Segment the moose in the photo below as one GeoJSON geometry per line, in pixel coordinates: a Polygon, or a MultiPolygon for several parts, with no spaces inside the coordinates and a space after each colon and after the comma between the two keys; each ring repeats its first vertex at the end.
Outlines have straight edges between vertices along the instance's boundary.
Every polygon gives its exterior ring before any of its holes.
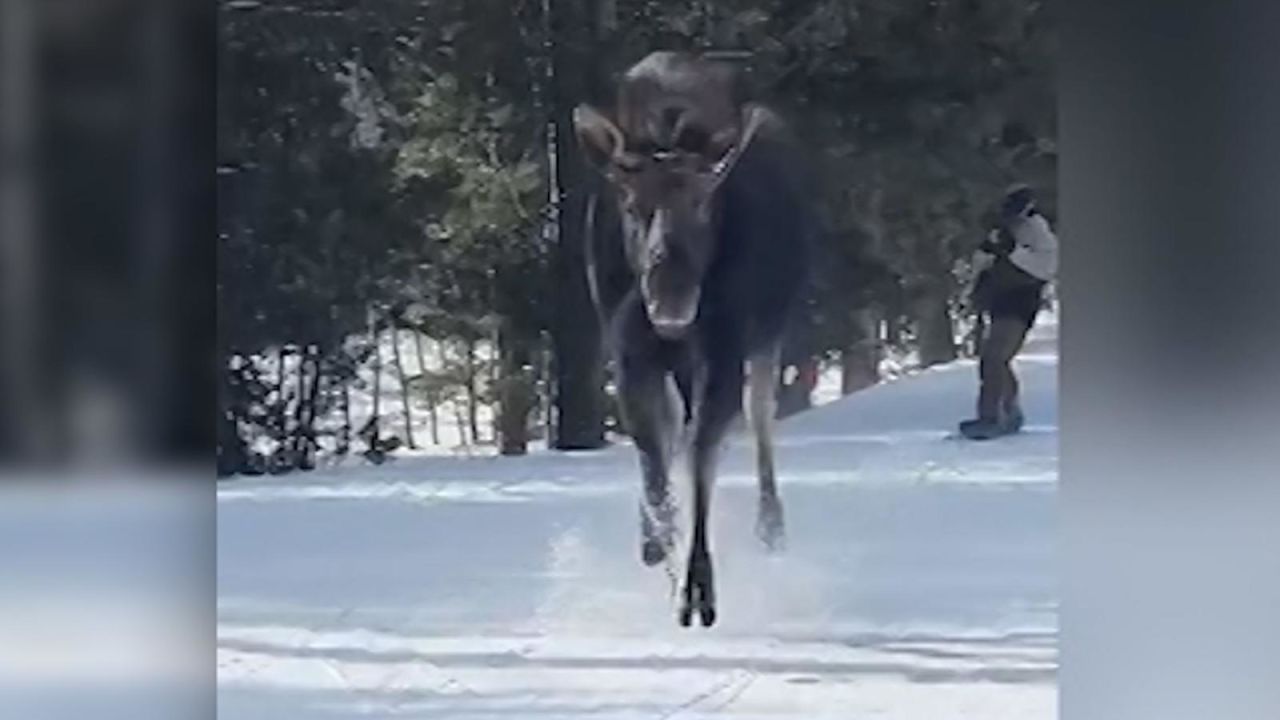
{"type": "Polygon", "coordinates": [[[798,170],[794,143],[780,117],[761,104],[745,100],[736,70],[726,62],[688,53],[654,52],[623,73],[612,117],[586,104],[575,108],[574,125],[585,158],[606,180],[587,206],[586,259],[588,282],[615,368],[621,417],[638,451],[644,489],[640,512],[642,562],[653,567],[675,552],[674,506],[669,493],[669,472],[679,450],[686,449],[693,483],[692,522],[678,614],[680,625],[688,627],[696,610],[703,627],[716,623],[716,603],[707,527],[718,450],[725,433],[746,407],[756,446],[759,498],[755,533],[771,551],[784,543],[783,507],[777,489],[772,440],[781,345],[803,285],[813,218],[798,170]]]}

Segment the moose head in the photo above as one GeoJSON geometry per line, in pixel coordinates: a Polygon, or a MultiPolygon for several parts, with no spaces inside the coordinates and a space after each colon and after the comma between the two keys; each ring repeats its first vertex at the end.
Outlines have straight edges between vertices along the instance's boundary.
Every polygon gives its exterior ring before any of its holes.
{"type": "Polygon", "coordinates": [[[607,179],[614,190],[620,207],[627,258],[636,277],[647,315],[657,334],[669,340],[685,336],[698,313],[702,280],[715,255],[720,221],[718,195],[759,132],[777,119],[764,107],[746,103],[736,115],[722,112],[725,96],[713,92],[699,101],[695,93],[663,92],[662,78],[642,77],[648,91],[627,93],[625,84],[619,98],[621,125],[590,106],[577,106],[574,115],[575,130],[587,158],[607,179]]]}

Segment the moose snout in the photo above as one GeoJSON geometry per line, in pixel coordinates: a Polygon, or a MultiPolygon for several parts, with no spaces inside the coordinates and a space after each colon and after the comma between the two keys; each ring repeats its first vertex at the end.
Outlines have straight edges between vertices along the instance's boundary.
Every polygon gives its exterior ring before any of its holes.
{"type": "Polygon", "coordinates": [[[687,334],[697,315],[700,294],[696,285],[684,288],[676,288],[664,283],[646,283],[648,291],[644,293],[646,314],[657,335],[665,340],[679,340],[687,334]]]}
{"type": "Polygon", "coordinates": [[[678,320],[662,319],[654,319],[651,315],[651,322],[657,335],[664,340],[678,340],[683,338],[687,333],[692,323],[678,320]]]}

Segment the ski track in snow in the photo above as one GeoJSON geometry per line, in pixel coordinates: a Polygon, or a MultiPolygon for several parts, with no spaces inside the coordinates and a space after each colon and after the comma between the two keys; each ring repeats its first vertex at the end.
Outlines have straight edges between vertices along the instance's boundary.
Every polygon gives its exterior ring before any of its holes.
{"type": "MultiPolygon", "coordinates": [[[[236,480],[219,484],[218,716],[225,718],[611,718],[829,718],[903,720],[1056,718],[1056,322],[1043,315],[1019,364],[1029,428],[1022,435],[982,444],[956,440],[950,430],[972,410],[977,369],[966,360],[886,383],[797,416],[779,425],[778,462],[788,525],[788,550],[773,557],[761,551],[753,535],[755,495],[751,445],[735,435],[722,461],[712,521],[721,621],[711,630],[678,628],[669,574],[638,562],[638,461],[629,446],[573,455],[540,451],[524,458],[413,457],[374,467],[341,468],[285,477],[236,480]]],[[[688,490],[678,471],[675,488],[688,490]]]]}

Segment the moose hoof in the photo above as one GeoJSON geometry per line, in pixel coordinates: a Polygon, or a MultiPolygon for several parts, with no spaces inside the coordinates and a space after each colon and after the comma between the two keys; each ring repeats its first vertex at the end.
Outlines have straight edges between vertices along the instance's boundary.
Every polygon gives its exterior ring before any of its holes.
{"type": "Polygon", "coordinates": [[[786,539],[785,526],[782,513],[781,506],[776,504],[766,505],[762,504],[758,516],[756,526],[756,534],[758,538],[769,552],[778,552],[784,550],[786,545],[786,539]]]}
{"type": "Polygon", "coordinates": [[[705,606],[700,609],[700,620],[703,627],[710,627],[715,624],[716,618],[716,611],[714,607],[705,606]]]}
{"type": "MultiPolygon", "coordinates": [[[[717,613],[714,606],[706,604],[698,604],[696,608],[700,622],[703,627],[710,627],[715,624],[717,617],[717,613]]],[[[682,627],[689,627],[692,623],[692,618],[695,608],[693,605],[684,605],[680,610],[678,620],[682,627]]]]}
{"type": "Polygon", "coordinates": [[[642,503],[640,528],[641,546],[641,557],[644,564],[651,567],[664,561],[672,550],[674,530],[671,517],[673,512],[668,505],[647,506],[642,503]]]}
{"type": "Polygon", "coordinates": [[[667,556],[667,550],[664,544],[660,541],[656,539],[647,539],[642,542],[641,554],[643,563],[647,566],[652,567],[664,561],[667,556]]]}
{"type": "Polygon", "coordinates": [[[709,559],[692,560],[686,579],[679,616],[680,626],[687,627],[691,625],[693,612],[697,611],[702,627],[709,627],[715,623],[716,619],[714,584],[709,559]]]}

